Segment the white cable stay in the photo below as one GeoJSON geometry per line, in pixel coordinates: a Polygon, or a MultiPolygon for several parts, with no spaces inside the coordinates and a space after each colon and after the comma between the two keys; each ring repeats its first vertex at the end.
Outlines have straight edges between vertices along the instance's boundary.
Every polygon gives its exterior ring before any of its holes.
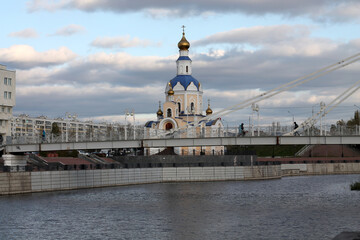
{"type": "Polygon", "coordinates": [[[306,120],[302,123],[297,128],[290,132],[284,135],[284,136],[288,136],[292,135],[296,132],[301,128],[309,127],[314,126],[319,119],[325,116],[340,104],[356,92],[360,87],[360,80],[358,80],[346,90],[327,105],[326,105],[320,109],[320,111],[315,114],[311,117],[306,120]]]}
{"type": "Polygon", "coordinates": [[[212,114],[192,123],[189,123],[182,128],[187,128],[189,125],[196,126],[200,124],[200,122],[206,122],[211,119],[215,119],[226,115],[252,105],[253,104],[276,95],[300,85],[320,77],[338,69],[342,68],[355,62],[360,60],[360,53],[357,54],[330,65],[312,73],[306,75],[268,91],[246,100],[237,104],[231,106],[212,114]]]}

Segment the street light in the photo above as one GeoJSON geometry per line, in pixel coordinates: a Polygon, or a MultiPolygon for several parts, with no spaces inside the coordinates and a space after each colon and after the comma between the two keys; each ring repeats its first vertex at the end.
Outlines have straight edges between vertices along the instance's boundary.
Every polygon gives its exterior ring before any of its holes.
{"type": "Polygon", "coordinates": [[[254,136],[253,123],[254,119],[253,121],[253,113],[256,112],[257,112],[257,124],[258,122],[257,126],[258,124],[257,128],[257,132],[258,136],[260,135],[259,124],[259,108],[258,104],[253,103],[252,106],[252,128],[251,126],[252,130],[252,136],[254,136]]]}
{"type": "MultiPolygon", "coordinates": [[[[323,132],[323,128],[322,119],[324,112],[326,106],[324,102],[321,101],[320,104],[320,136],[322,136],[323,132]]],[[[326,128],[325,126],[324,132],[326,133],[326,128]]],[[[325,118],[325,115],[324,116],[325,118]]],[[[325,120],[324,121],[325,123],[325,120]]]]}
{"type": "Polygon", "coordinates": [[[127,109],[125,112],[125,140],[127,140],[127,118],[128,116],[132,116],[133,118],[133,123],[134,121],[133,125],[134,131],[133,129],[134,141],[135,139],[136,134],[135,129],[135,114],[133,109],[130,113],[127,109]]]}

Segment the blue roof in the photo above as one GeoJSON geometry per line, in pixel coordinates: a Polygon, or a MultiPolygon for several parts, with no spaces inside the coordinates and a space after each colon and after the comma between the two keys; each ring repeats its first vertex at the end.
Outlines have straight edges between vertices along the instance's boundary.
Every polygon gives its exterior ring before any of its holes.
{"type": "Polygon", "coordinates": [[[180,56],[177,60],[177,61],[180,60],[190,60],[191,62],[191,59],[187,56],[180,56]]]}
{"type": "Polygon", "coordinates": [[[149,121],[145,123],[145,127],[151,128],[153,123],[158,123],[158,121],[149,121]]]}
{"type": "Polygon", "coordinates": [[[214,124],[215,121],[216,123],[216,120],[212,120],[208,122],[207,121],[206,126],[210,126],[214,124]]]}
{"type": "Polygon", "coordinates": [[[189,85],[192,81],[199,91],[199,82],[195,78],[190,75],[177,75],[176,77],[171,80],[170,81],[172,89],[178,82],[185,88],[185,91],[189,85]]]}

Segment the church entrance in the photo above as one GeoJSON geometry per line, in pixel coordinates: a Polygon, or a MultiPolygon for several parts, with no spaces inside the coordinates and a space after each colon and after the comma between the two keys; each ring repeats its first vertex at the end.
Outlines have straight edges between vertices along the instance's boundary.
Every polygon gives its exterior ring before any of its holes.
{"type": "Polygon", "coordinates": [[[165,128],[167,130],[169,130],[173,128],[173,127],[172,123],[168,122],[170,123],[166,123],[165,128]]]}

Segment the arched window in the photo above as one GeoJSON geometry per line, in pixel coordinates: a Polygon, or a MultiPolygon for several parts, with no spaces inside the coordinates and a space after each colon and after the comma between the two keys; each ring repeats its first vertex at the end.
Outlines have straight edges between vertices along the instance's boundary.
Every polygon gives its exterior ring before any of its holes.
{"type": "Polygon", "coordinates": [[[190,106],[191,108],[191,113],[194,113],[195,109],[194,104],[192,101],[190,106]]]}
{"type": "Polygon", "coordinates": [[[178,112],[181,113],[181,103],[180,102],[176,103],[178,104],[178,112]]]}
{"type": "Polygon", "coordinates": [[[170,108],[168,109],[167,110],[167,117],[172,117],[172,112],[170,108]]]}
{"type": "Polygon", "coordinates": [[[188,66],[186,66],[186,71],[188,74],[188,66]]]}

